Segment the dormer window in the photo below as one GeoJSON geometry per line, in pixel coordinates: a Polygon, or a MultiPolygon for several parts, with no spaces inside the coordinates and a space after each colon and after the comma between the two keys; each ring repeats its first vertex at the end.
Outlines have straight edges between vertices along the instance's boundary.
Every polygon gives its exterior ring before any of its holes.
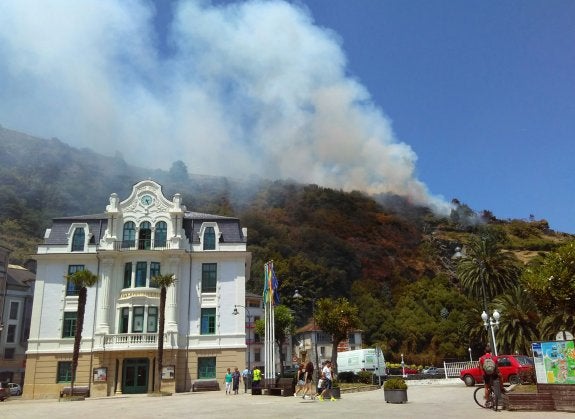
{"type": "Polygon", "coordinates": [[[213,227],[206,227],[204,231],[203,242],[203,249],[206,250],[215,250],[216,246],[216,238],[215,231],[213,227]]]}
{"type": "Polygon", "coordinates": [[[85,233],[84,228],[78,227],[74,230],[72,241],[72,245],[71,250],[73,252],[80,252],[84,251],[85,239],[85,233]]]}

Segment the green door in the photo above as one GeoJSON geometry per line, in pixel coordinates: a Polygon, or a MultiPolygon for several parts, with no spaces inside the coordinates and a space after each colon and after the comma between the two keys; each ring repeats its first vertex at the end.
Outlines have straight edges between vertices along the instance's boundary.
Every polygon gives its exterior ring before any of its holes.
{"type": "Polygon", "coordinates": [[[144,358],[140,358],[138,359],[125,359],[123,365],[123,380],[122,391],[124,394],[147,393],[148,387],[148,382],[149,360],[144,358]]]}

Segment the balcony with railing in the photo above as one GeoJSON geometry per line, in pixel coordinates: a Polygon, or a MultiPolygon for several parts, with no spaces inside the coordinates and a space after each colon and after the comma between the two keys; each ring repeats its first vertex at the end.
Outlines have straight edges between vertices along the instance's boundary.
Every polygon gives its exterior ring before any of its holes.
{"type": "Polygon", "coordinates": [[[164,239],[162,240],[141,239],[139,240],[130,240],[114,241],[113,246],[113,250],[118,251],[125,251],[148,250],[166,250],[172,248],[172,243],[164,239]]]}
{"type": "MultiPolygon", "coordinates": [[[[156,349],[158,346],[158,333],[126,333],[122,334],[118,334],[106,335],[102,337],[102,349],[107,350],[129,350],[156,349]]],[[[177,332],[168,332],[164,334],[164,348],[169,349],[177,347],[177,332]]]]}

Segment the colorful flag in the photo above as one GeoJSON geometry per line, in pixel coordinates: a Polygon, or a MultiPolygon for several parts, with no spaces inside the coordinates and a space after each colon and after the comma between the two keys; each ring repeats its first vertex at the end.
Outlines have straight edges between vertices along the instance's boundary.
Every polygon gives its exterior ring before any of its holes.
{"type": "Polygon", "coordinates": [[[265,303],[267,304],[271,302],[272,305],[277,305],[280,303],[279,292],[279,282],[273,268],[273,261],[269,261],[264,266],[264,271],[265,275],[264,284],[263,298],[265,303]]]}

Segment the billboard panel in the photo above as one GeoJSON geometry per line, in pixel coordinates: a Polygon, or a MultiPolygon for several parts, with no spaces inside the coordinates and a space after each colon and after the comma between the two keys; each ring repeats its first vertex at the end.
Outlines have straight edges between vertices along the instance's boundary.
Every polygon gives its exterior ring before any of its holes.
{"type": "Polygon", "coordinates": [[[559,384],[575,384],[575,341],[571,340],[565,341],[537,342],[532,343],[532,348],[536,375],[538,383],[559,384]]]}

